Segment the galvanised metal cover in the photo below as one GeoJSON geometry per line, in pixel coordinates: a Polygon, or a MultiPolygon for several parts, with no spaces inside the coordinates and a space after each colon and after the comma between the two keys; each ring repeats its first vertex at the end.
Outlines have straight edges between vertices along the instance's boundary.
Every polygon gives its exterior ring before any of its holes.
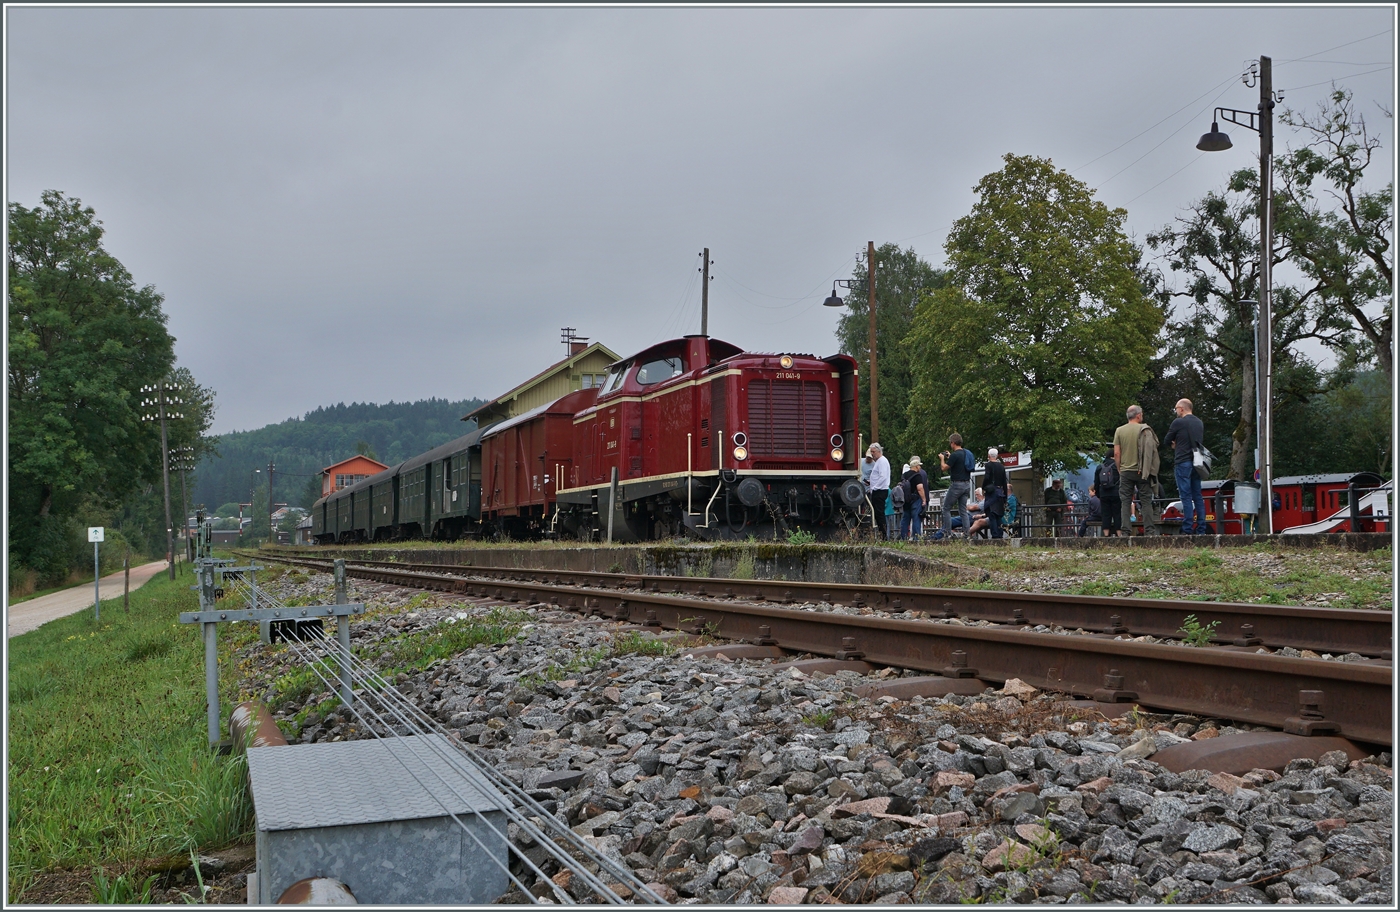
{"type": "Polygon", "coordinates": [[[331,876],[346,884],[361,903],[405,904],[444,903],[490,903],[506,891],[507,880],[500,866],[510,860],[505,840],[507,799],[496,790],[440,735],[253,748],[246,752],[257,827],[257,883],[260,903],[274,903],[287,887],[304,877],[331,876]],[[465,829],[448,815],[455,813],[465,829]]]}

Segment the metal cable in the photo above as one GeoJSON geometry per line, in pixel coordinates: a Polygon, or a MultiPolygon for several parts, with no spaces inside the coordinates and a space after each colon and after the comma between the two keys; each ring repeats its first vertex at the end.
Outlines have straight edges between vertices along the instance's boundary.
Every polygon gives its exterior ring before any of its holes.
{"type": "MultiPolygon", "coordinates": [[[[468,834],[494,863],[504,871],[509,879],[517,885],[533,904],[540,901],[509,869],[509,865],[501,861],[480,839],[409,767],[402,757],[390,750],[403,768],[464,832],[468,834]]],[[[482,823],[502,839],[509,851],[513,851],[557,894],[564,903],[573,904],[574,900],[570,897],[526,856],[515,849],[508,835],[502,832],[474,806],[471,811],[482,823]]],[[[314,674],[334,693],[341,682],[329,680],[318,667],[321,660],[299,643],[289,640],[288,644],[296,655],[303,660],[314,674]]],[[[430,772],[458,798],[465,800],[455,787],[424,762],[424,767],[430,772]]],[[[349,708],[379,740],[388,741],[375,731],[373,725],[352,704],[349,708]]],[[[282,602],[267,592],[260,593],[269,604],[286,607],[282,602]]],[[[480,797],[490,799],[469,777],[465,777],[472,788],[480,797]]],[[[512,808],[501,808],[502,813],[508,818],[512,817],[512,808]]],[[[392,728],[379,714],[374,714],[390,732],[392,728]]],[[[248,586],[235,585],[233,590],[248,592],[248,586]]],[[[410,748],[417,760],[424,761],[417,751],[410,748]]],[[[438,754],[452,766],[457,767],[448,757],[438,754]]],[[[430,750],[437,747],[429,743],[430,750]]]]}
{"type": "MultiPolygon", "coordinates": [[[[483,844],[479,837],[410,769],[404,759],[391,749],[391,753],[404,769],[464,832],[468,834],[496,865],[504,871],[509,879],[517,885],[533,904],[540,900],[509,870],[509,864],[503,862],[483,844]]],[[[503,833],[474,806],[471,812],[506,843],[508,852],[513,852],[559,895],[562,902],[573,905],[574,900],[570,897],[527,857],[513,846],[508,834],[503,833]]],[[[333,693],[338,682],[333,683],[318,668],[318,658],[301,644],[288,640],[288,645],[327,686],[333,693]]],[[[377,739],[389,742],[388,738],[378,734],[368,720],[352,704],[349,708],[366,726],[377,739]]],[[[457,797],[464,800],[462,795],[435,770],[424,762],[423,766],[457,797]]],[[[467,776],[467,781],[480,797],[487,797],[467,776]]],[[[416,758],[422,763],[422,758],[415,749],[409,748],[416,758]]],[[[384,724],[382,716],[367,707],[372,713],[384,724]]],[[[507,817],[511,816],[509,810],[500,808],[507,817]]]]}
{"type": "MultiPolygon", "coordinates": [[[[351,653],[351,676],[360,680],[366,692],[377,696],[386,709],[394,714],[410,731],[419,732],[424,730],[389,704],[395,700],[407,712],[420,718],[430,731],[440,735],[471,762],[474,767],[495,786],[510,794],[519,802],[537,813],[542,822],[548,820],[548,827],[599,866],[606,869],[647,901],[664,902],[627,868],[597,850],[530,796],[528,792],[500,773],[489,763],[448,732],[443,726],[396,689],[373,668],[351,653]]],[[[553,840],[523,815],[514,822],[548,849],[555,844],[553,840]]],[[[610,888],[595,879],[591,872],[583,871],[584,878],[595,883],[595,890],[607,894],[612,892],[610,888]]],[[[338,662],[341,653],[327,642],[327,651],[338,662]]],[[[569,862],[560,859],[563,864],[573,869],[569,862]]]]}
{"type": "MultiPolygon", "coordinates": [[[[551,824],[550,828],[564,837],[576,850],[624,883],[630,883],[634,893],[647,902],[663,902],[628,869],[595,849],[513,782],[451,735],[443,726],[400,693],[373,668],[351,653],[349,667],[352,680],[359,680],[363,693],[372,693],[379,698],[381,706],[411,732],[423,735],[436,734],[457,749],[451,753],[434,739],[426,738],[423,744],[454,767],[453,753],[458,763],[464,757],[482,778],[507,793],[551,824]],[[392,704],[395,700],[409,713],[420,717],[427,725],[426,731],[392,704]]],[[[617,903],[624,902],[613,890],[588,871],[577,866],[574,859],[543,832],[525,815],[512,807],[503,810],[506,816],[565,867],[578,875],[604,899],[617,903]]],[[[304,661],[333,694],[342,683],[331,673],[331,660],[339,664],[342,654],[337,647],[322,639],[327,654],[319,657],[304,643],[291,645],[293,652],[304,661]],[[323,675],[318,665],[325,665],[327,673],[323,675]]],[[[562,890],[507,840],[511,849],[558,894],[562,890]]],[[[281,600],[264,590],[257,593],[266,604],[286,608],[281,600]]],[[[252,589],[240,578],[232,581],[234,590],[252,597],[252,589]]],[[[371,707],[365,706],[387,731],[393,732],[393,725],[371,707]]],[[[350,709],[378,737],[382,737],[352,703],[350,709]]],[[[468,778],[468,785],[480,794],[480,788],[468,778]]],[[[500,835],[495,826],[483,818],[483,823],[500,835]]],[[[520,882],[510,875],[512,880],[533,898],[520,882]]],[[[562,898],[566,903],[574,900],[565,894],[562,898]]],[[[413,777],[401,758],[397,759],[413,777]]]]}

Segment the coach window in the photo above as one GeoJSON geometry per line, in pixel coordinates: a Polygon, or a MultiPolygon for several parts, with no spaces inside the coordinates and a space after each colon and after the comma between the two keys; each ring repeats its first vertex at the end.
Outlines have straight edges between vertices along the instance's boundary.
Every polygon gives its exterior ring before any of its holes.
{"type": "Polygon", "coordinates": [[[677,357],[660,359],[648,362],[642,365],[637,374],[637,382],[642,386],[652,385],[679,376],[682,372],[681,358],[677,357]]]}

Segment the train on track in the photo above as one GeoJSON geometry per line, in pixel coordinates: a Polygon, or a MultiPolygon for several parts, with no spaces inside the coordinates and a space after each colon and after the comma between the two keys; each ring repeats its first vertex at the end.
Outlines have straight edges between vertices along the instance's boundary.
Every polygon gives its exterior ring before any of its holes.
{"type": "Polygon", "coordinates": [[[610,534],[615,541],[635,541],[686,535],[715,540],[805,530],[822,537],[856,524],[859,507],[868,502],[857,464],[857,367],[851,356],[753,353],[709,336],[695,335],[660,343],[612,364],[601,387],[580,389],[534,409],[482,428],[321,498],[313,507],[312,536],[320,544],[423,538],[556,536],[590,541],[610,534]]]}

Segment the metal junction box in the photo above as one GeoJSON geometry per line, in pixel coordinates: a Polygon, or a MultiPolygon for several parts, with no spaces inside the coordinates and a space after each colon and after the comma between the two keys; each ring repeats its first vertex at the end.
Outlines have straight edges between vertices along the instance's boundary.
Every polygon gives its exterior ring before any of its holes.
{"type": "Polygon", "coordinates": [[[506,799],[441,735],[251,748],[246,754],[256,819],[256,902],[272,905],[288,886],[306,877],[332,877],[347,885],[360,904],[489,904],[507,891],[506,799]]]}

